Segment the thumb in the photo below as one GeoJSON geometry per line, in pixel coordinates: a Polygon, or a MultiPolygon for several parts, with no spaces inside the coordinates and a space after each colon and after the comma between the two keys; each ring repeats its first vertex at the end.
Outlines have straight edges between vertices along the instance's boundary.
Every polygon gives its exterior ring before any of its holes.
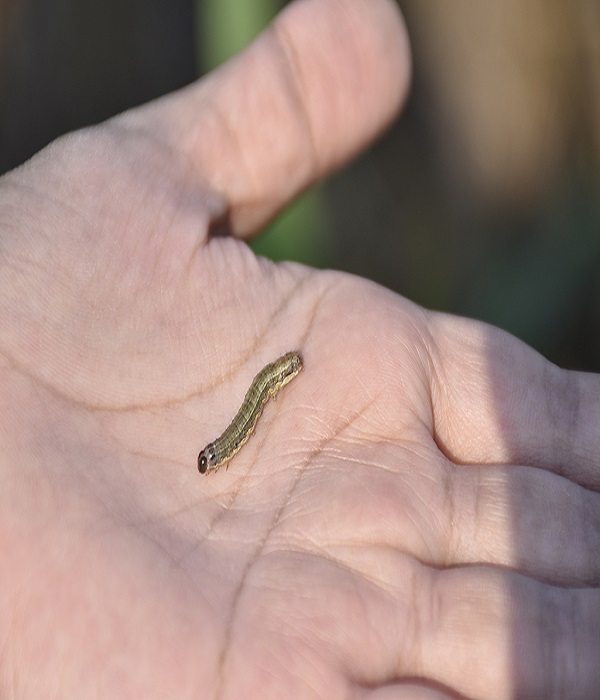
{"type": "Polygon", "coordinates": [[[287,7],[265,31],[242,53],[198,82],[164,98],[124,115],[171,145],[191,162],[193,176],[226,199],[233,228],[240,237],[256,231],[294,196],[367,145],[395,116],[406,94],[410,70],[408,39],[394,0],[298,0],[287,7]]]}

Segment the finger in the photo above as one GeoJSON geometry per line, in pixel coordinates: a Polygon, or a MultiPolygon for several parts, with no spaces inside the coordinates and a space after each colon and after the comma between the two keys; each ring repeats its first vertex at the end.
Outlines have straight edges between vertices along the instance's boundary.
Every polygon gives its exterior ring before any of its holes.
{"type": "MultiPolygon", "coordinates": [[[[319,659],[335,657],[356,688],[378,688],[418,679],[436,689],[460,697],[500,700],[516,697],[595,697],[592,689],[600,687],[600,667],[596,661],[600,642],[600,591],[596,589],[569,589],[552,587],[510,571],[489,567],[467,567],[437,570],[389,549],[357,548],[356,569],[334,560],[318,567],[318,574],[310,567],[294,566],[294,581],[300,593],[294,605],[287,607],[290,563],[279,557],[276,568],[269,567],[269,590],[271,594],[285,581],[280,600],[277,594],[264,603],[259,600],[239,618],[245,630],[268,629],[264,645],[292,639],[298,656],[315,665],[317,656],[313,645],[307,646],[308,630],[319,629],[319,659]],[[268,620],[286,600],[286,630],[268,620]]],[[[240,640],[245,650],[260,651],[250,638],[240,640]]],[[[260,656],[251,663],[261,663],[260,656]]]]}
{"type": "Polygon", "coordinates": [[[418,685],[413,682],[402,682],[404,683],[393,684],[374,690],[368,690],[358,694],[358,698],[362,700],[461,700],[458,695],[452,692],[445,692],[440,689],[436,689],[422,685],[418,685]]]}
{"type": "Polygon", "coordinates": [[[198,183],[207,184],[228,199],[234,229],[240,236],[256,230],[300,191],[352,156],[382,130],[396,113],[407,89],[410,62],[406,36],[396,5],[390,0],[302,0],[292,3],[247,50],[197,84],[121,117],[167,142],[191,161],[198,183]]]}
{"type": "Polygon", "coordinates": [[[599,586],[600,579],[600,495],[547,470],[518,466],[457,466],[440,456],[431,456],[423,447],[418,450],[376,445],[355,448],[352,460],[340,459],[340,447],[334,446],[320,455],[320,469],[304,473],[303,487],[310,492],[336,493],[336,498],[325,507],[307,517],[300,513],[295,526],[311,541],[323,546],[323,532],[329,533],[328,550],[337,557],[337,548],[357,545],[370,547],[388,546],[435,567],[486,564],[509,568],[555,585],[599,586]]]}
{"type": "Polygon", "coordinates": [[[455,463],[485,463],[524,464],[550,469],[589,488],[600,490],[600,377],[561,370],[547,361],[529,347],[504,332],[481,323],[439,315],[432,317],[432,358],[433,430],[439,446],[455,463]]]}
{"type": "Polygon", "coordinates": [[[426,674],[431,676],[440,665],[445,669],[444,681],[469,697],[501,698],[506,697],[549,697],[590,698],[600,682],[600,667],[597,662],[597,651],[600,647],[600,592],[593,589],[570,589],[554,588],[512,573],[482,569],[467,573],[463,568],[433,575],[432,601],[436,602],[430,631],[423,627],[421,652],[426,674]]]}
{"type": "Polygon", "coordinates": [[[440,551],[447,543],[446,560],[432,561],[435,565],[455,565],[473,563],[487,563],[511,568],[554,585],[577,586],[598,586],[600,582],[600,560],[597,554],[600,547],[600,495],[546,470],[520,466],[498,467],[489,466],[458,468],[452,465],[450,478],[440,480],[447,485],[451,481],[451,495],[445,499],[445,519],[440,515],[444,508],[439,509],[436,520],[440,525],[440,551]],[[444,533],[444,519],[447,532],[453,533],[448,538],[444,533]]]}
{"type": "MultiPolygon", "coordinates": [[[[460,696],[492,700],[511,697],[551,697],[590,698],[600,685],[600,667],[597,662],[597,653],[600,646],[600,592],[596,589],[571,589],[555,588],[510,572],[481,567],[464,568],[436,571],[415,564],[411,586],[395,596],[396,604],[387,611],[395,616],[380,622],[382,660],[389,665],[378,670],[385,676],[425,678],[452,690],[460,696]]],[[[405,570],[401,580],[407,581],[405,570]]]]}

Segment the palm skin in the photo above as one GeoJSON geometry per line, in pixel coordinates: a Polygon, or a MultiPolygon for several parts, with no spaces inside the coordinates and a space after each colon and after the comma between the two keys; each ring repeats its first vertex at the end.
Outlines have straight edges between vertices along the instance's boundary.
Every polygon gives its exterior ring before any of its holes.
{"type": "Polygon", "coordinates": [[[243,57],[196,86],[59,142],[4,179],[0,191],[0,446],[0,530],[2,534],[0,690],[8,698],[317,698],[560,697],[560,687],[570,687],[569,697],[591,697],[598,678],[593,651],[599,639],[597,547],[600,527],[597,378],[560,372],[514,339],[483,325],[430,313],[373,284],[346,275],[257,259],[242,240],[302,188],[349,156],[388,121],[400,102],[408,75],[406,44],[392,3],[354,0],[324,3],[307,1],[292,6],[243,57]],[[254,435],[226,470],[200,477],[196,468],[197,452],[227,427],[256,372],[288,350],[301,350],[305,369],[265,410],[254,435]],[[210,235],[227,220],[238,238],[210,235]],[[330,42],[328,51],[314,58],[317,39],[330,42]],[[242,89],[255,75],[257,99],[242,89]]]}

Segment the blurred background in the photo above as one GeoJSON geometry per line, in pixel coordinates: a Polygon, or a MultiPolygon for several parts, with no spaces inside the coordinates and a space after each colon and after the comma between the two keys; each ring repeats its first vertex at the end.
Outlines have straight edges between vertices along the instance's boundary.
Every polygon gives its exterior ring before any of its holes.
{"type": "MultiPolygon", "coordinates": [[[[412,41],[415,65],[412,93],[402,116],[384,138],[355,162],[306,195],[252,244],[258,252],[274,259],[293,259],[318,267],[342,269],[378,281],[425,306],[479,318],[507,329],[562,366],[600,372],[600,5],[596,0],[463,0],[400,0],[412,41]]],[[[186,84],[229,57],[253,38],[286,3],[281,0],[65,0],[0,0],[0,173],[17,166],[60,134],[105,118],[186,84]]]]}

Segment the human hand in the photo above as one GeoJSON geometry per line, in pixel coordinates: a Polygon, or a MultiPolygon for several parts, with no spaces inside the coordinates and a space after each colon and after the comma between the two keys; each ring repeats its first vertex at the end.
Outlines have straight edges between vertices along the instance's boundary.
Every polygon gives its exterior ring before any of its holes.
{"type": "Polygon", "coordinates": [[[592,697],[599,679],[599,413],[599,379],[559,371],[511,337],[483,325],[425,311],[376,285],[349,276],[256,259],[241,239],[255,231],[294,195],[358,150],[392,117],[407,87],[407,43],[391,2],[373,0],[307,0],[293,4],[247,52],[200,83],[92,129],[63,139],[2,180],[0,190],[0,530],[2,534],[0,684],[3,698],[334,698],[592,697]],[[256,371],[289,349],[302,351],[306,370],[266,409],[255,434],[226,470],[203,478],[196,470],[196,454],[229,423],[256,371]],[[227,220],[237,237],[210,237],[227,220]]]}

